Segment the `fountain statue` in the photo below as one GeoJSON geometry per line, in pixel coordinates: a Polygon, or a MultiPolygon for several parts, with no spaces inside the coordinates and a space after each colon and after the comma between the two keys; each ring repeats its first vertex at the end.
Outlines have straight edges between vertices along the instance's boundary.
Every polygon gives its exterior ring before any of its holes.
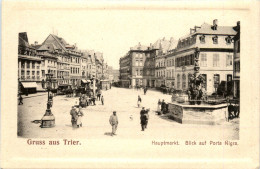
{"type": "Polygon", "coordinates": [[[205,78],[200,74],[199,73],[199,68],[200,70],[199,63],[199,56],[200,50],[197,48],[196,47],[194,62],[195,62],[194,69],[194,73],[189,79],[189,84],[188,95],[189,101],[191,105],[195,105],[197,103],[199,106],[201,103],[201,101],[203,96],[203,92],[201,84],[205,81],[205,78]]]}

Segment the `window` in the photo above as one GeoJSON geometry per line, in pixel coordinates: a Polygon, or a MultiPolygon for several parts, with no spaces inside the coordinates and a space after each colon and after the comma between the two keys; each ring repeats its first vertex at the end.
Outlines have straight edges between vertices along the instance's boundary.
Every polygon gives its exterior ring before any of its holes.
{"type": "Polygon", "coordinates": [[[135,65],[138,66],[139,65],[139,61],[137,60],[136,59],[135,65]]]}
{"type": "Polygon", "coordinates": [[[232,41],[232,38],[229,36],[225,38],[227,46],[228,45],[230,45],[232,41]]]}
{"type": "Polygon", "coordinates": [[[232,80],[232,75],[228,74],[227,77],[227,82],[231,82],[232,80]]]}
{"type": "Polygon", "coordinates": [[[21,72],[22,77],[23,76],[24,76],[25,73],[23,69],[21,72]]]}
{"type": "Polygon", "coordinates": [[[232,66],[232,55],[228,54],[226,60],[226,66],[232,66]]]}
{"type": "Polygon", "coordinates": [[[30,75],[30,71],[27,71],[27,75],[30,75]]]}
{"type": "Polygon", "coordinates": [[[202,74],[202,75],[204,78],[204,82],[202,83],[202,87],[206,89],[204,90],[207,90],[207,75],[206,74],[202,74]]]}
{"type": "Polygon", "coordinates": [[[183,74],[182,79],[182,89],[186,89],[186,76],[187,75],[183,74]]]}
{"type": "Polygon", "coordinates": [[[140,70],[140,74],[142,77],[143,73],[143,70],[140,70]]]}
{"type": "Polygon", "coordinates": [[[174,66],[174,60],[173,58],[171,64],[172,62],[172,66],[174,66]]]}
{"type": "Polygon", "coordinates": [[[214,74],[214,88],[217,89],[220,82],[220,75],[218,74],[214,74]]]}
{"type": "Polygon", "coordinates": [[[207,57],[206,53],[202,53],[201,56],[200,62],[200,66],[205,67],[207,66],[207,57]]]}
{"type": "Polygon", "coordinates": [[[190,56],[191,55],[187,55],[186,57],[185,55],[185,65],[190,65],[190,58],[189,60],[190,56]]]}
{"type": "Polygon", "coordinates": [[[138,69],[136,69],[136,76],[138,76],[138,69]]]}
{"type": "Polygon", "coordinates": [[[139,65],[139,66],[143,66],[143,60],[140,60],[139,65]]]}
{"type": "Polygon", "coordinates": [[[30,68],[30,62],[27,62],[27,68],[30,68]]]}
{"type": "Polygon", "coordinates": [[[192,54],[191,56],[190,54],[191,64],[192,65],[194,65],[194,54],[192,54]]]}
{"type": "Polygon", "coordinates": [[[200,41],[200,43],[205,43],[205,36],[203,35],[199,37],[200,41]]]}
{"type": "Polygon", "coordinates": [[[180,75],[178,73],[177,78],[177,88],[180,89],[180,75]]]}
{"type": "Polygon", "coordinates": [[[32,71],[32,75],[35,75],[35,71],[32,71]]]}
{"type": "Polygon", "coordinates": [[[213,54],[213,67],[219,67],[219,54],[213,54]]]}
{"type": "Polygon", "coordinates": [[[213,44],[218,44],[218,38],[219,37],[215,36],[211,39],[213,40],[213,44]]]}
{"type": "Polygon", "coordinates": [[[35,69],[35,62],[32,62],[32,69],[35,69]]]}

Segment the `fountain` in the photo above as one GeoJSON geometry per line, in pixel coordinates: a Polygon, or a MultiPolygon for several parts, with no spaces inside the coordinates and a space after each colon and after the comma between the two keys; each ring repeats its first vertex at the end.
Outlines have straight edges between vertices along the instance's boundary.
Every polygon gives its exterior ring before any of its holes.
{"type": "Polygon", "coordinates": [[[195,51],[194,66],[194,74],[190,77],[189,82],[189,89],[187,90],[188,96],[187,95],[188,101],[186,101],[185,96],[181,96],[174,101],[168,104],[168,109],[170,114],[169,117],[175,121],[180,123],[203,124],[216,124],[227,119],[228,114],[227,107],[227,103],[220,102],[217,104],[209,104],[209,102],[205,96],[206,90],[202,86],[205,80],[205,79],[199,72],[200,67],[199,66],[199,55],[200,51],[197,47],[195,51]]]}

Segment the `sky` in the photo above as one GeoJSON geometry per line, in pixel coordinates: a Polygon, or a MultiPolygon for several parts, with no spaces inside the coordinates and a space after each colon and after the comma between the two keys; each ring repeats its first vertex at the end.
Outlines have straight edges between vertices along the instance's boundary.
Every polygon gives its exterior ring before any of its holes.
{"type": "Polygon", "coordinates": [[[79,49],[84,50],[93,50],[102,52],[106,62],[115,69],[119,69],[119,58],[123,56],[128,52],[130,48],[136,45],[140,42],[143,45],[148,45],[155,42],[158,39],[164,37],[169,40],[172,36],[176,40],[189,33],[190,28],[194,27],[195,25],[200,26],[205,22],[211,24],[214,19],[218,19],[218,25],[223,26],[235,26],[237,21],[241,21],[241,14],[245,14],[245,11],[213,10],[210,11],[206,10],[113,10],[109,9],[99,10],[71,10],[73,9],[39,10],[28,9],[20,11],[19,16],[19,32],[27,32],[30,45],[36,41],[41,44],[46,39],[49,34],[55,34],[65,39],[67,43],[72,44],[76,43],[79,49]]]}

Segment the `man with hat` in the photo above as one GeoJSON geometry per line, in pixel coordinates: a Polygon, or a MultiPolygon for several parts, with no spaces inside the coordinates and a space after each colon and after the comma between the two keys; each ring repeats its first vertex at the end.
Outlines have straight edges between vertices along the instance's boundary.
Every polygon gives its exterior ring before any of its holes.
{"type": "Polygon", "coordinates": [[[116,135],[116,132],[118,124],[118,119],[116,113],[116,111],[113,111],[113,115],[111,115],[109,121],[112,127],[112,131],[111,136],[116,135]]]}
{"type": "Polygon", "coordinates": [[[72,106],[72,108],[70,112],[71,118],[72,127],[75,128],[77,127],[77,120],[78,118],[77,114],[76,107],[72,106]]]}

